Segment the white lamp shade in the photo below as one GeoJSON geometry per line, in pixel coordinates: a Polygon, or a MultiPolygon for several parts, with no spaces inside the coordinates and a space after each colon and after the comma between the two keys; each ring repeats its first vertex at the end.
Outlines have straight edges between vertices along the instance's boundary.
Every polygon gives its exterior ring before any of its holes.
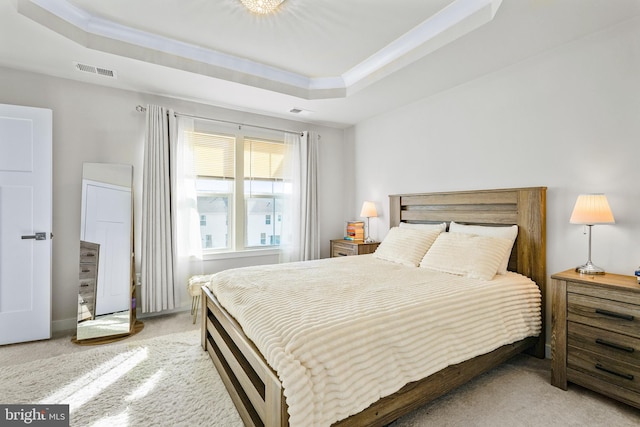
{"type": "Polygon", "coordinates": [[[584,194],[578,196],[577,200],[570,219],[570,223],[577,224],[585,224],[589,225],[600,224],[607,224],[616,223],[606,197],[604,194],[584,194]]]}
{"type": "Polygon", "coordinates": [[[374,203],[369,201],[365,201],[363,204],[360,215],[362,217],[377,217],[377,213],[376,208],[374,203]]]}

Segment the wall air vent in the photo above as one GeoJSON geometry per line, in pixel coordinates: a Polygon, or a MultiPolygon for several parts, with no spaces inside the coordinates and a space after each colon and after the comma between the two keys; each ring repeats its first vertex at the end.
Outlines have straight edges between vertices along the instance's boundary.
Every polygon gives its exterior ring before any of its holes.
{"type": "Polygon", "coordinates": [[[95,74],[106,77],[113,78],[117,78],[116,71],[108,69],[80,63],[74,61],[74,65],[76,70],[89,73],[95,74]]]}

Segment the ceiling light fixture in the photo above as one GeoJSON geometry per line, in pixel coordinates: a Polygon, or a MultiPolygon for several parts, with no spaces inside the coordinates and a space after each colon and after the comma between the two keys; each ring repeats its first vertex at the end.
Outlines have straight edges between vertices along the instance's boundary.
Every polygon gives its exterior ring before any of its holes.
{"type": "Polygon", "coordinates": [[[252,12],[259,14],[268,14],[273,12],[284,0],[241,0],[244,6],[252,12]]]}

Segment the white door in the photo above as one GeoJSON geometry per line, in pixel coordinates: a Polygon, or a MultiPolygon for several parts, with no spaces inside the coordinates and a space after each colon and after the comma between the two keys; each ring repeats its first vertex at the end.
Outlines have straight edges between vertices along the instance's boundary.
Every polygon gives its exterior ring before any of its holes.
{"type": "Polygon", "coordinates": [[[81,234],[81,239],[87,241],[100,244],[95,314],[99,315],[128,310],[130,305],[131,219],[131,192],[129,188],[88,180],[84,180],[84,222],[81,234]]]}
{"type": "Polygon", "coordinates": [[[52,247],[50,237],[52,226],[52,110],[0,104],[0,345],[5,344],[51,338],[51,255],[52,247]]]}

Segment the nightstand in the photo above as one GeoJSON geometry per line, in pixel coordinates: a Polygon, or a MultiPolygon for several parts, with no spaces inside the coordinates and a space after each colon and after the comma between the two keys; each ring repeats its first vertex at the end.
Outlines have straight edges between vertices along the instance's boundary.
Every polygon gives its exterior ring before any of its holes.
{"type": "Polygon", "coordinates": [[[635,277],[607,273],[603,275],[582,275],[571,269],[551,276],[552,306],[552,334],[551,338],[552,354],[551,384],[566,390],[568,382],[575,383],[631,405],[640,408],[640,287],[635,277]]]}
{"type": "Polygon", "coordinates": [[[362,241],[353,241],[341,239],[331,240],[330,251],[331,257],[346,256],[369,254],[374,252],[380,243],[381,242],[365,243],[362,241]]]}

